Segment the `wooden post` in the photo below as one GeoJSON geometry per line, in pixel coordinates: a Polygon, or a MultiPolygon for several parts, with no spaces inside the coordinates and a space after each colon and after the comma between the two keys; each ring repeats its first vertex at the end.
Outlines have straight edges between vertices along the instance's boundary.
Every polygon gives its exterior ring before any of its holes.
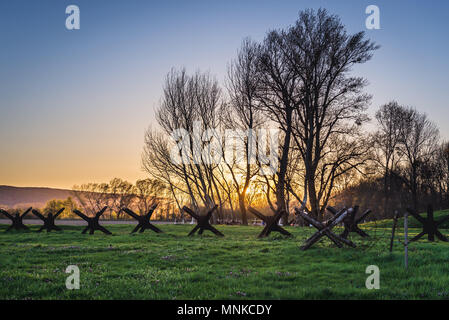
{"type": "Polygon", "coordinates": [[[408,266],[408,212],[406,211],[404,215],[404,237],[405,255],[405,267],[407,270],[408,266]]]}
{"type": "Polygon", "coordinates": [[[393,221],[392,233],[390,243],[390,254],[393,250],[394,241],[395,231],[397,224],[399,213],[396,209],[395,211],[393,221]]]}

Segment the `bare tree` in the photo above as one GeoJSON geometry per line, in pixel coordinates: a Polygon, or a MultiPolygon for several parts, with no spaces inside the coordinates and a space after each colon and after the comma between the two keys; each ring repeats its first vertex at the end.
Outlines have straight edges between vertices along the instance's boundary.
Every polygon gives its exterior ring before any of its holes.
{"type": "Polygon", "coordinates": [[[105,206],[109,206],[111,198],[108,195],[109,184],[105,183],[87,183],[79,186],[75,185],[72,189],[72,193],[77,201],[86,213],[93,215],[97,212],[101,210],[105,206]]]}
{"type": "Polygon", "coordinates": [[[328,14],[323,8],[316,12],[312,10],[302,11],[295,25],[287,30],[271,31],[265,39],[260,60],[260,71],[263,75],[260,98],[261,104],[265,110],[284,132],[284,137],[277,176],[276,194],[278,210],[285,209],[285,179],[293,140],[301,153],[304,163],[306,180],[312,214],[318,218],[322,216],[325,204],[331,193],[335,177],[359,166],[360,161],[354,159],[359,157],[361,150],[360,145],[346,153],[340,148],[333,151],[333,143],[340,142],[345,146],[353,146],[360,142],[360,126],[368,119],[364,112],[371,97],[361,92],[366,83],[364,79],[348,75],[353,65],[369,61],[377,45],[365,39],[363,31],[353,35],[347,34],[339,18],[328,14]],[[331,162],[324,160],[332,153],[331,162]],[[325,183],[316,186],[317,180],[325,183]]]}
{"type": "Polygon", "coordinates": [[[224,162],[229,170],[238,198],[238,202],[243,225],[247,225],[246,198],[251,179],[258,173],[258,166],[251,162],[252,152],[256,149],[253,145],[255,142],[255,133],[262,123],[262,118],[259,110],[256,106],[257,100],[256,95],[258,83],[259,83],[257,66],[259,50],[258,45],[249,39],[245,39],[239,52],[236,59],[232,62],[228,69],[227,85],[229,98],[229,103],[221,109],[221,118],[224,125],[225,129],[231,129],[241,133],[235,138],[239,140],[236,149],[237,154],[242,153],[243,157],[238,159],[232,155],[230,160],[224,153],[224,162]]]}
{"type": "Polygon", "coordinates": [[[157,179],[145,179],[141,180],[137,180],[135,187],[135,193],[137,200],[137,206],[141,214],[146,214],[153,205],[159,200],[166,189],[166,185],[161,181],[157,179]]]}
{"type": "MultiPolygon", "coordinates": [[[[285,51],[286,47],[285,43],[286,39],[285,35],[283,31],[272,31],[267,36],[262,45],[258,65],[258,69],[260,73],[258,90],[257,95],[259,101],[258,105],[261,110],[283,131],[283,135],[279,157],[279,165],[276,171],[276,178],[272,180],[275,184],[276,207],[275,211],[286,211],[286,205],[285,196],[286,188],[285,181],[289,160],[290,149],[292,144],[293,116],[294,110],[298,108],[301,102],[300,78],[291,68],[285,51]]],[[[288,219],[285,214],[282,218],[283,224],[286,224],[288,219]]],[[[266,192],[270,191],[269,185],[266,192]]],[[[269,200],[268,193],[267,200],[269,200]]]]}
{"type": "Polygon", "coordinates": [[[439,191],[441,204],[443,204],[447,207],[449,207],[449,142],[443,142],[440,147],[437,154],[437,168],[438,166],[437,174],[438,178],[436,183],[439,191]]]}
{"type": "Polygon", "coordinates": [[[392,187],[392,182],[393,176],[397,174],[401,158],[398,149],[400,142],[400,138],[401,122],[403,113],[403,107],[399,106],[397,102],[393,101],[380,107],[376,113],[377,127],[378,128],[373,135],[374,157],[373,159],[379,168],[383,170],[384,190],[384,215],[387,216],[387,213],[393,210],[391,206],[392,193],[396,192],[392,187]]]}
{"type": "MultiPolygon", "coordinates": [[[[182,181],[190,197],[192,205],[197,209],[201,203],[207,208],[212,208],[214,204],[214,198],[221,206],[222,202],[214,171],[216,165],[212,160],[214,150],[209,148],[209,152],[202,152],[211,139],[218,139],[214,135],[205,137],[202,133],[208,129],[217,127],[217,111],[220,105],[221,91],[216,81],[208,74],[197,73],[192,76],[187,75],[185,70],[177,71],[173,70],[167,75],[162,103],[157,111],[157,121],[166,134],[175,138],[179,156],[181,161],[172,167],[172,173],[177,175],[178,181],[182,181]]],[[[173,154],[169,152],[171,163],[173,154]]]]}
{"type": "Polygon", "coordinates": [[[182,208],[186,197],[191,201],[193,194],[191,190],[185,182],[185,172],[183,165],[172,161],[170,149],[175,148],[175,144],[166,137],[165,133],[154,130],[150,128],[146,132],[145,137],[144,150],[142,156],[142,164],[143,168],[149,175],[153,179],[161,181],[168,189],[175,202],[182,219],[184,219],[182,208]]]}
{"type": "Polygon", "coordinates": [[[404,177],[406,183],[410,190],[414,209],[417,210],[419,201],[418,197],[419,177],[419,171],[421,166],[425,163],[429,161],[431,157],[437,150],[439,139],[439,131],[435,124],[427,118],[427,114],[419,113],[415,108],[403,108],[400,132],[400,136],[399,153],[404,159],[406,165],[405,169],[406,173],[404,177]]]}
{"type": "Polygon", "coordinates": [[[132,202],[135,197],[134,191],[134,186],[130,183],[119,178],[115,178],[110,181],[108,187],[107,194],[109,201],[110,209],[115,212],[117,219],[120,219],[121,214],[124,207],[128,207],[132,202]]]}

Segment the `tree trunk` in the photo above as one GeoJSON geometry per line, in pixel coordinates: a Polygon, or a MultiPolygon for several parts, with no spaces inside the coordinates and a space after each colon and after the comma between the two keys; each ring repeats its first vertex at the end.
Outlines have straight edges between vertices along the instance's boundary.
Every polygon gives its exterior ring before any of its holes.
{"type": "Polygon", "coordinates": [[[286,130],[285,134],[284,143],[282,147],[282,156],[280,161],[280,165],[278,175],[278,182],[276,186],[276,198],[277,212],[284,210],[285,212],[281,219],[281,223],[284,225],[288,224],[288,212],[286,211],[285,194],[285,178],[287,170],[288,162],[288,156],[290,149],[291,133],[292,129],[291,126],[292,110],[288,110],[286,116],[286,130]]]}
{"type": "Polygon", "coordinates": [[[239,206],[241,214],[242,221],[242,225],[248,225],[247,215],[246,211],[245,202],[245,191],[240,194],[239,195],[239,206]]]}
{"type": "Polygon", "coordinates": [[[419,212],[418,207],[417,186],[417,173],[416,166],[414,163],[412,166],[412,176],[411,187],[412,199],[413,205],[415,212],[419,212]]]}
{"type": "Polygon", "coordinates": [[[313,176],[314,175],[309,175],[307,185],[308,185],[308,189],[310,201],[311,209],[312,216],[317,220],[321,222],[322,218],[320,212],[320,208],[318,204],[315,186],[315,182],[313,176]]]}

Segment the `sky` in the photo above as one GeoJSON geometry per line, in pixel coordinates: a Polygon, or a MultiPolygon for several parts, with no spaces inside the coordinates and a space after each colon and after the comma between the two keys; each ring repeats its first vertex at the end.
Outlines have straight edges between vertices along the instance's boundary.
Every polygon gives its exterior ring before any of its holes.
{"type": "Polygon", "coordinates": [[[188,72],[208,71],[223,83],[228,65],[246,36],[261,41],[268,30],[288,27],[296,21],[300,9],[325,7],[330,13],[339,15],[350,33],[365,31],[370,39],[381,45],[371,61],[356,68],[353,74],[365,77],[370,82],[365,91],[374,96],[368,113],[373,114],[379,106],[394,99],[401,104],[413,106],[426,113],[440,128],[442,138],[449,140],[449,65],[447,59],[449,48],[449,0],[424,1],[410,0],[380,1],[348,0],[332,1],[312,0],[178,1],[32,0],[1,0],[0,5],[0,185],[70,188],[74,185],[89,182],[105,182],[116,176],[132,182],[147,176],[140,167],[145,129],[155,124],[154,113],[161,98],[164,77],[171,68],[186,67],[188,72]],[[365,7],[376,4],[380,10],[380,30],[367,30],[365,26],[365,7]],[[80,30],[66,30],[66,6],[76,4],[80,10],[80,30]]]}

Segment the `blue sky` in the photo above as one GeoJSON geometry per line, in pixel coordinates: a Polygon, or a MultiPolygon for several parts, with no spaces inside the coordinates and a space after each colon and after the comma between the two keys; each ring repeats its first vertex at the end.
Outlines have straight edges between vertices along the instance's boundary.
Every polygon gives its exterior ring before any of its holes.
{"type": "Polygon", "coordinates": [[[268,30],[286,27],[294,23],[301,9],[323,7],[340,16],[350,33],[365,30],[368,36],[382,46],[371,61],[355,70],[355,74],[364,76],[371,83],[366,90],[374,96],[370,114],[380,105],[394,99],[402,104],[411,105],[428,114],[439,126],[443,137],[449,140],[449,104],[448,21],[449,2],[405,0],[387,1],[342,0],[338,1],[166,1],[38,0],[34,1],[1,0],[0,8],[0,184],[39,186],[70,187],[74,184],[91,181],[106,181],[115,176],[133,180],[146,176],[139,167],[144,131],[154,120],[154,110],[159,102],[164,77],[171,67],[186,67],[188,71],[210,71],[221,82],[224,78],[227,64],[235,55],[243,38],[248,36],[260,41],[268,30]],[[65,28],[65,7],[71,4],[79,5],[81,13],[81,30],[69,31],[65,28]],[[365,29],[365,9],[370,3],[380,7],[381,30],[370,30],[365,29]]]}

